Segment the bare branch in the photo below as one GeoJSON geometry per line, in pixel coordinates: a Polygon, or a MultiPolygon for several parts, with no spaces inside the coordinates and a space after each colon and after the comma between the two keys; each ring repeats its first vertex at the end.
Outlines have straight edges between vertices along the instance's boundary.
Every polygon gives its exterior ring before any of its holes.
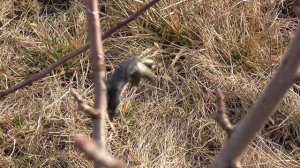
{"type": "Polygon", "coordinates": [[[262,127],[273,113],[276,106],[285,94],[295,81],[295,75],[300,65],[300,56],[299,58],[300,48],[299,46],[300,42],[300,26],[299,26],[296,33],[294,38],[291,43],[286,57],[274,77],[270,82],[259,99],[250,110],[242,121],[236,126],[234,131],[228,141],[221,150],[219,154],[212,164],[212,167],[217,168],[224,168],[229,167],[230,163],[234,162],[239,159],[256,134],[262,127]]]}
{"type": "Polygon", "coordinates": [[[152,6],[158,2],[160,0],[151,0],[150,2],[145,5],[137,11],[129,16],[129,17],[124,20],[119,22],[114,26],[104,33],[102,37],[103,40],[110,36],[114,32],[121,28],[122,27],[126,25],[130,22],[136,19],[147,10],[152,6]]]}
{"type": "Polygon", "coordinates": [[[6,90],[2,91],[0,91],[0,99],[16,91],[17,90],[22,88],[28,85],[30,85],[34,82],[44,77],[49,73],[60,65],[63,64],[72,58],[88,49],[89,48],[89,44],[87,44],[69,53],[63,57],[61,58],[56,62],[44,69],[40,72],[33,75],[29,78],[13,86],[12,86],[6,90]]]}
{"type": "MultiPolygon", "coordinates": [[[[13,86],[12,86],[6,90],[0,91],[0,99],[28,85],[30,85],[34,82],[44,77],[49,73],[60,65],[64,64],[64,63],[85,51],[90,47],[90,46],[89,42],[81,47],[67,54],[63,57],[58,60],[54,63],[50,65],[49,66],[38,73],[33,75],[27,79],[13,86]]],[[[102,38],[103,40],[107,38],[122,27],[126,25],[130,22],[134,20],[147,10],[152,6],[160,0],[152,0],[140,9],[134,13],[132,14],[127,18],[119,22],[114,26],[108,30],[103,33],[102,38]]]]}
{"type": "MultiPolygon", "coordinates": [[[[107,110],[107,90],[105,82],[106,73],[105,66],[105,61],[102,42],[101,35],[101,28],[99,20],[98,1],[96,0],[87,0],[86,2],[87,10],[87,14],[89,34],[90,38],[91,58],[93,74],[94,89],[95,101],[94,100],[96,113],[100,114],[98,118],[93,118],[93,137],[96,144],[104,150],[105,150],[105,145],[106,141],[105,134],[106,134],[105,117],[107,113],[106,108],[107,110]]],[[[99,167],[96,162],[95,163],[95,167],[99,167]]]]}
{"type": "Polygon", "coordinates": [[[217,99],[216,101],[218,110],[214,113],[212,115],[213,119],[217,122],[226,133],[228,138],[230,138],[231,133],[234,131],[234,127],[229,120],[227,115],[226,114],[226,108],[224,100],[224,96],[221,90],[219,88],[217,91],[217,99]]]}
{"type": "Polygon", "coordinates": [[[112,168],[120,168],[122,167],[122,163],[118,160],[116,160],[110,157],[108,153],[103,149],[99,149],[98,145],[92,140],[87,137],[79,135],[77,136],[75,136],[75,145],[79,147],[87,156],[95,162],[101,167],[112,168]]]}
{"type": "Polygon", "coordinates": [[[79,110],[83,111],[84,112],[92,118],[98,118],[99,116],[99,115],[95,110],[95,109],[84,102],[84,100],[80,94],[73,89],[71,89],[71,92],[73,96],[78,103],[78,106],[79,110]]]}

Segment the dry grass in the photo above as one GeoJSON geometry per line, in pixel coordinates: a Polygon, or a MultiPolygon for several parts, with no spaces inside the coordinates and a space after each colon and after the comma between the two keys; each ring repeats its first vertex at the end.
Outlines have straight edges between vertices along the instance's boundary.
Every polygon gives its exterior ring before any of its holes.
{"type": "MultiPolygon", "coordinates": [[[[235,124],[242,118],[262,91],[281,61],[298,21],[291,12],[290,1],[284,0],[218,1],[208,0],[204,1],[192,0],[163,0],[139,19],[105,41],[105,50],[109,73],[120,62],[134,55],[155,59],[160,67],[157,73],[159,77],[156,83],[143,82],[139,88],[127,88],[122,97],[121,117],[115,124],[115,129],[108,128],[108,147],[113,156],[124,161],[128,167],[206,167],[221,147],[226,135],[210,117],[215,108],[213,91],[218,88],[224,91],[230,117],[235,124]]],[[[91,163],[73,146],[72,136],[78,133],[91,134],[91,124],[88,118],[77,109],[74,101],[69,92],[70,88],[77,88],[88,101],[92,102],[92,86],[90,73],[90,64],[86,53],[51,73],[51,75],[28,87],[15,93],[0,101],[0,163],[1,167],[91,167],[91,163]]],[[[87,40],[85,8],[81,1],[65,1],[67,5],[57,5],[40,0],[3,0],[0,5],[0,42],[1,46],[0,59],[0,89],[4,89],[26,78],[70,51],[84,44],[87,40]]],[[[291,89],[278,107],[277,111],[252,144],[242,160],[244,167],[300,167],[300,110],[299,91],[291,89]]],[[[105,30],[140,7],[142,1],[127,1],[107,0],[102,2],[102,26],[105,30]]]]}

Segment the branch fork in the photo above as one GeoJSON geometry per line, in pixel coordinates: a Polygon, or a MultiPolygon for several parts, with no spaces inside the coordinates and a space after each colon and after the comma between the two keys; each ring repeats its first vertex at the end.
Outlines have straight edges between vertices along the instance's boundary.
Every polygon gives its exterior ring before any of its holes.
{"type": "MultiPolygon", "coordinates": [[[[89,139],[88,137],[84,136],[75,136],[75,144],[88,156],[93,160],[95,168],[105,167],[108,168],[118,168],[123,166],[120,161],[111,158],[106,151],[106,128],[105,119],[107,115],[107,88],[105,80],[106,75],[104,54],[103,45],[101,37],[101,28],[99,20],[98,1],[96,0],[86,0],[87,14],[89,34],[90,38],[91,57],[93,76],[95,100],[94,101],[95,106],[92,107],[85,103],[84,99],[74,90],[70,90],[78,103],[78,108],[87,114],[92,118],[93,126],[93,139],[89,139]]],[[[160,0],[152,0],[146,5],[128,18],[116,25],[112,28],[105,34],[110,34],[121,27],[125,25],[129,22],[135,19],[154,4],[160,0]]],[[[103,35],[102,38],[107,38],[108,36],[103,35]]]]}
{"type": "Polygon", "coordinates": [[[294,37],[290,44],[289,49],[284,60],[276,73],[273,78],[265,89],[260,97],[255,103],[246,115],[234,129],[234,131],[230,133],[230,137],[225,144],[210,167],[219,168],[225,168],[233,166],[231,163],[237,163],[240,159],[241,156],[245,151],[247,147],[255,137],[257,133],[261,130],[263,126],[274,112],[277,105],[284,96],[289,89],[294,84],[296,79],[299,78],[299,74],[300,60],[299,56],[300,50],[299,46],[300,42],[300,27],[299,25],[294,37]]]}
{"type": "Polygon", "coordinates": [[[217,111],[215,111],[212,115],[212,117],[220,126],[226,133],[227,134],[227,138],[229,139],[231,135],[234,130],[234,125],[232,125],[226,113],[227,110],[226,109],[224,98],[224,96],[221,90],[219,89],[217,90],[216,101],[217,107],[217,111]]]}
{"type": "Polygon", "coordinates": [[[108,168],[119,168],[123,167],[121,162],[118,160],[111,158],[107,152],[102,148],[99,148],[95,141],[88,138],[88,137],[81,135],[76,135],[74,139],[75,139],[75,145],[81,149],[86,155],[87,157],[91,159],[98,164],[108,168]]]}
{"type": "Polygon", "coordinates": [[[95,109],[87,104],[86,102],[85,104],[85,101],[79,93],[73,89],[71,89],[71,92],[76,101],[77,101],[78,105],[78,109],[84,112],[92,118],[96,118],[100,117],[99,113],[97,113],[95,109]]]}
{"type": "MultiPolygon", "coordinates": [[[[222,91],[219,89],[217,89],[216,96],[216,101],[217,109],[213,114],[212,112],[212,117],[220,126],[226,133],[227,135],[227,139],[229,139],[234,131],[235,130],[235,126],[230,122],[229,118],[226,113],[227,113],[226,107],[224,99],[224,95],[222,91]]],[[[241,168],[241,165],[239,160],[236,160],[231,162],[226,166],[223,167],[225,168],[241,168]]]]}

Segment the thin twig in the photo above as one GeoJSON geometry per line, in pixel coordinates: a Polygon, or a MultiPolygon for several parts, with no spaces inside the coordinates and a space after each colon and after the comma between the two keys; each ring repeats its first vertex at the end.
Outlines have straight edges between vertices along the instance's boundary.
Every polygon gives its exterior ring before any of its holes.
{"type": "Polygon", "coordinates": [[[260,98],[250,110],[245,117],[236,127],[230,138],[221,150],[217,157],[213,162],[212,167],[217,168],[225,168],[230,166],[230,163],[237,161],[245,151],[247,147],[250,143],[257,133],[267,121],[270,116],[272,115],[275,110],[276,106],[285,94],[295,81],[295,75],[300,65],[300,46],[299,48],[300,40],[300,27],[299,25],[294,38],[291,43],[287,55],[285,59],[278,70],[276,74],[264,91],[260,98]]]}
{"type": "Polygon", "coordinates": [[[105,39],[109,36],[114,32],[120,28],[121,27],[122,27],[132,21],[136,19],[147,10],[152,6],[158,2],[160,0],[152,0],[137,11],[129,16],[129,17],[124,20],[119,22],[109,30],[104,33],[107,33],[107,37],[104,34],[102,38],[103,40],[105,39]]]}
{"type": "Polygon", "coordinates": [[[89,48],[89,44],[87,44],[69,53],[63,57],[61,58],[56,62],[44,69],[40,72],[33,75],[29,78],[13,86],[12,86],[6,90],[0,91],[0,99],[28,85],[30,85],[34,82],[44,77],[49,73],[60,65],[63,64],[72,58],[88,49],[89,48]]]}
{"type": "MultiPolygon", "coordinates": [[[[27,79],[13,86],[12,86],[6,90],[0,91],[0,99],[26,86],[31,84],[36,81],[44,77],[49,73],[60,65],[64,64],[64,63],[85,51],[90,47],[90,46],[89,42],[79,48],[67,54],[63,57],[62,57],[54,63],[50,65],[49,66],[38,73],[33,75],[27,79]]],[[[127,18],[119,22],[114,26],[108,30],[103,33],[102,38],[103,40],[111,36],[111,35],[122,27],[126,25],[137,18],[152,6],[160,0],[152,0],[140,9],[134,13],[132,14],[127,18]]]]}
{"type": "Polygon", "coordinates": [[[217,91],[217,98],[216,102],[217,104],[217,108],[218,108],[216,112],[212,114],[213,119],[217,122],[226,133],[228,138],[230,138],[231,133],[234,131],[234,127],[229,120],[228,116],[226,114],[226,108],[224,100],[224,96],[221,90],[219,88],[217,91]]]}
{"type": "Polygon", "coordinates": [[[120,168],[122,167],[122,163],[121,162],[110,157],[108,153],[103,149],[101,148],[100,150],[99,148],[95,142],[96,141],[90,140],[88,137],[84,136],[78,135],[74,137],[75,141],[75,145],[79,147],[87,156],[99,165],[101,165],[108,168],[120,168]]]}
{"type": "Polygon", "coordinates": [[[71,92],[73,96],[78,103],[78,106],[79,110],[83,111],[84,112],[92,118],[96,118],[100,116],[99,115],[95,110],[94,108],[85,103],[85,102],[81,95],[73,89],[71,89],[71,92]]]}
{"type": "MultiPolygon", "coordinates": [[[[234,125],[232,125],[226,113],[227,112],[226,107],[225,101],[224,100],[224,96],[223,92],[219,89],[217,89],[216,96],[217,111],[215,111],[212,115],[213,119],[217,122],[226,133],[227,135],[227,139],[229,139],[234,130],[234,125]]],[[[239,160],[235,160],[229,164],[228,168],[241,168],[241,165],[239,160]]]]}

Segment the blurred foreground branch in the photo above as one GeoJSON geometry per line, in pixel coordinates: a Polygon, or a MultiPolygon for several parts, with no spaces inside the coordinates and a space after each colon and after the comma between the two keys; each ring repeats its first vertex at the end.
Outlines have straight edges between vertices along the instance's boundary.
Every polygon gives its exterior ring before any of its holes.
{"type": "Polygon", "coordinates": [[[273,113],[279,101],[283,98],[285,94],[293,84],[297,78],[297,72],[300,65],[300,26],[298,26],[295,36],[291,43],[285,59],[278,70],[274,77],[266,88],[261,96],[258,100],[253,106],[242,121],[236,126],[230,137],[214,161],[211,167],[216,168],[227,168],[231,167],[232,163],[236,163],[244,152],[257,133],[267,121],[268,119],[273,113]]]}
{"type": "MultiPolygon", "coordinates": [[[[76,137],[75,142],[86,155],[93,159],[94,165],[95,168],[106,167],[111,168],[117,165],[116,161],[111,161],[108,157],[105,146],[106,142],[106,130],[105,119],[107,112],[107,90],[105,82],[105,77],[106,73],[105,66],[105,60],[104,56],[103,45],[101,37],[101,28],[99,19],[98,2],[97,0],[86,0],[87,14],[89,35],[91,39],[91,45],[90,43],[91,51],[92,73],[93,73],[94,91],[95,98],[94,102],[95,106],[93,111],[89,106],[85,105],[86,108],[84,108],[86,113],[92,113],[93,127],[93,139],[89,141],[87,137],[76,137]]],[[[79,107],[83,107],[84,105],[80,95],[73,92],[74,97],[78,100],[79,107]]]]}
{"type": "Polygon", "coordinates": [[[97,145],[94,141],[89,139],[88,137],[80,135],[76,135],[78,136],[75,136],[75,145],[79,147],[87,156],[99,165],[110,168],[120,168],[122,167],[122,163],[119,161],[112,158],[107,154],[105,150],[101,149],[99,149],[97,145]]]}
{"type": "MultiPolygon", "coordinates": [[[[95,168],[99,168],[104,167],[110,168],[121,167],[121,162],[117,160],[111,158],[106,151],[106,128],[105,119],[107,115],[107,88],[105,79],[106,75],[105,64],[105,60],[102,40],[101,37],[101,26],[99,21],[98,2],[97,0],[86,0],[88,24],[89,34],[91,39],[90,43],[91,51],[91,57],[93,77],[94,86],[95,104],[94,109],[85,103],[83,99],[76,91],[72,90],[73,95],[78,103],[79,109],[83,110],[85,113],[89,114],[93,121],[93,139],[89,140],[88,137],[79,136],[75,137],[75,144],[88,156],[93,160],[95,168]]],[[[128,20],[133,20],[138,17],[141,13],[158,1],[159,0],[154,0],[137,13],[131,16],[128,20]]],[[[123,23],[119,23],[121,24],[114,26],[117,27],[122,26],[123,23]]],[[[117,74],[118,77],[122,77],[122,74],[117,74]]],[[[123,73],[127,75],[127,70],[123,73]]],[[[112,33],[115,30],[111,30],[112,33]]],[[[122,81],[123,79],[117,79],[122,81]]],[[[127,22],[125,19],[124,23],[127,22]]]]}

